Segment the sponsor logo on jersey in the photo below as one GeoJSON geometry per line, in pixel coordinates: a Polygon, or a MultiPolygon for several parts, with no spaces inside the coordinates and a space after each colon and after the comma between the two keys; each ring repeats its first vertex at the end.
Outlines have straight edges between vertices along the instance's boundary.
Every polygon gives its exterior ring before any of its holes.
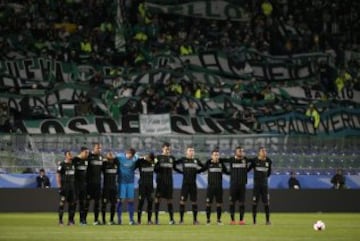
{"type": "Polygon", "coordinates": [[[107,169],[106,168],[105,173],[112,174],[116,174],[117,173],[117,169],[107,169]]]}
{"type": "Polygon", "coordinates": [[[184,167],[189,168],[197,168],[198,167],[197,163],[184,163],[184,167]]]}
{"type": "Polygon", "coordinates": [[[244,163],[233,163],[232,167],[235,168],[245,168],[246,166],[246,164],[244,163]]]}
{"type": "Polygon", "coordinates": [[[74,175],[75,171],[74,173],[74,170],[66,170],[65,173],[65,175],[74,175]]]}
{"type": "Polygon", "coordinates": [[[154,170],[154,168],[152,167],[144,167],[146,168],[142,168],[141,171],[144,172],[153,172],[154,170]]]}
{"type": "Polygon", "coordinates": [[[222,172],[222,169],[217,167],[212,167],[214,168],[209,168],[209,172],[222,172]]]}
{"type": "Polygon", "coordinates": [[[162,163],[161,162],[160,167],[165,168],[171,168],[174,166],[170,163],[162,163]]]}
{"type": "Polygon", "coordinates": [[[82,166],[77,166],[76,169],[79,170],[83,171],[87,170],[87,166],[81,165],[82,166]]]}
{"type": "Polygon", "coordinates": [[[268,168],[266,167],[256,167],[255,170],[261,172],[267,172],[268,170],[268,168]]]}
{"type": "Polygon", "coordinates": [[[96,160],[92,160],[90,163],[91,165],[98,166],[102,165],[102,161],[96,160]]]}

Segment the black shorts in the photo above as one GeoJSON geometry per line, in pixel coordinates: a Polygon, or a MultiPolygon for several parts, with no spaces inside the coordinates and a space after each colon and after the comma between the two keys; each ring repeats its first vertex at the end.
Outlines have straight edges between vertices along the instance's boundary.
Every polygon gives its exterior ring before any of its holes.
{"type": "Polygon", "coordinates": [[[268,186],[266,185],[254,185],[253,194],[253,202],[258,203],[259,201],[260,196],[262,201],[265,204],[269,204],[269,199],[270,199],[268,190],[268,186]]]}
{"type": "Polygon", "coordinates": [[[181,198],[180,196],[181,201],[187,201],[188,196],[190,196],[190,201],[192,202],[196,202],[197,200],[197,189],[196,184],[190,184],[184,183],[182,184],[181,193],[181,198]]]}
{"type": "Polygon", "coordinates": [[[68,203],[72,203],[76,201],[76,197],[75,188],[73,187],[64,187],[61,192],[60,195],[60,200],[64,202],[65,200],[68,203]]]}
{"type": "Polygon", "coordinates": [[[237,184],[239,185],[234,185],[230,186],[229,200],[230,202],[234,202],[238,201],[242,203],[246,202],[245,201],[246,193],[246,184],[237,184]]]}
{"type": "Polygon", "coordinates": [[[139,184],[138,195],[138,199],[141,200],[139,199],[144,199],[148,200],[153,199],[153,195],[154,191],[153,185],[149,185],[139,184]]]}
{"type": "Polygon", "coordinates": [[[156,195],[155,193],[156,198],[172,199],[173,197],[173,188],[172,184],[170,185],[165,185],[161,183],[158,183],[156,189],[156,195]]]}
{"type": "Polygon", "coordinates": [[[214,198],[215,198],[216,203],[222,203],[223,201],[223,189],[220,185],[220,187],[213,187],[209,186],[207,189],[206,199],[206,203],[210,204],[212,203],[214,198]]]}
{"type": "Polygon", "coordinates": [[[115,203],[117,200],[117,188],[115,187],[113,188],[107,188],[103,189],[102,198],[102,202],[106,202],[115,203]]]}
{"type": "Polygon", "coordinates": [[[100,200],[101,196],[101,184],[99,183],[89,183],[87,186],[87,199],[89,199],[100,200]]]}
{"type": "Polygon", "coordinates": [[[75,187],[76,199],[81,201],[86,200],[87,194],[87,188],[86,184],[82,183],[75,183],[75,187]]]}

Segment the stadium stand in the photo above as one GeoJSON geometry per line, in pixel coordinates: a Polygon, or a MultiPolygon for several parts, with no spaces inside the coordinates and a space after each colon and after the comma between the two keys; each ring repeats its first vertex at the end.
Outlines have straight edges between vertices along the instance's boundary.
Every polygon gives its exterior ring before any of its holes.
{"type": "MultiPolygon", "coordinates": [[[[229,12],[211,12],[211,1],[204,1],[207,7],[195,14],[188,11],[193,1],[169,1],[165,0],[135,1],[118,0],[14,1],[2,1],[0,9],[0,103],[0,131],[3,139],[0,153],[12,167],[14,162],[19,167],[31,166],[38,168],[43,165],[39,160],[46,160],[61,155],[62,150],[84,143],[77,135],[67,142],[52,136],[35,143],[28,135],[44,120],[55,119],[64,123],[75,117],[90,119],[99,116],[123,121],[124,116],[170,113],[175,118],[209,118],[219,123],[225,120],[230,127],[221,129],[220,134],[304,135],[357,136],[360,98],[359,66],[360,62],[358,13],[360,2],[347,0],[343,1],[254,1],[246,0],[219,1],[218,9],[234,10],[236,14],[228,16],[229,12]],[[311,119],[305,116],[306,108],[313,103],[320,113],[322,121],[318,131],[311,130],[311,119]],[[181,6],[177,13],[169,13],[168,4],[181,6]]],[[[358,141],[341,137],[342,145],[337,138],[322,142],[317,138],[307,141],[305,136],[301,140],[295,138],[284,146],[270,149],[272,157],[278,161],[277,171],[283,173],[295,167],[302,173],[326,172],[341,167],[355,173],[360,169],[356,160],[358,141]]],[[[232,149],[223,148],[224,154],[229,155],[232,149]]],[[[200,146],[200,152],[205,154],[208,148],[200,146]]],[[[109,147],[117,147],[109,136],[110,140],[109,147]]],[[[188,134],[200,134],[196,130],[188,134]]],[[[193,141],[201,143],[201,137],[193,141]]],[[[140,151],[147,151],[140,145],[140,151]]],[[[252,145],[250,155],[255,151],[252,145]]]]}

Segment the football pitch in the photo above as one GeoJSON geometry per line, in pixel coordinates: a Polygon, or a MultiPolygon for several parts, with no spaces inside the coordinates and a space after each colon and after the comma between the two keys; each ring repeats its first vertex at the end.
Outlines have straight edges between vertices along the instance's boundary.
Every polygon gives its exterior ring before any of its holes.
{"type": "MultiPolygon", "coordinates": [[[[192,214],[185,214],[185,224],[181,225],[168,225],[168,215],[165,213],[160,215],[161,225],[139,225],[131,226],[127,224],[110,226],[106,225],[95,226],[91,225],[83,226],[76,224],[73,226],[59,226],[57,222],[57,213],[0,213],[0,241],[17,241],[24,240],[28,241],[51,240],[59,240],[63,241],[72,240],[86,241],[99,240],[153,240],[160,241],[179,240],[183,241],[187,240],[202,241],[217,240],[222,241],[241,240],[278,241],[309,240],[326,241],[341,240],[345,241],[360,240],[360,214],[340,213],[272,213],[271,216],[272,225],[265,225],[264,216],[263,212],[258,214],[258,225],[251,224],[251,213],[246,213],[246,225],[229,225],[229,215],[224,213],[223,218],[224,226],[217,225],[214,219],[212,225],[205,225],[205,214],[200,213],[199,216],[200,225],[192,225],[192,214]],[[317,220],[321,220],[325,222],[327,228],[323,231],[314,231],[312,226],[317,220]]],[[[89,222],[94,217],[91,212],[88,217],[89,222]]],[[[127,219],[126,212],[123,217],[125,222],[127,219]]],[[[146,220],[146,214],[144,214],[142,219],[146,220]]],[[[211,215],[215,219],[215,213],[211,215]]],[[[66,220],[67,216],[66,214],[63,219],[66,220]]]]}

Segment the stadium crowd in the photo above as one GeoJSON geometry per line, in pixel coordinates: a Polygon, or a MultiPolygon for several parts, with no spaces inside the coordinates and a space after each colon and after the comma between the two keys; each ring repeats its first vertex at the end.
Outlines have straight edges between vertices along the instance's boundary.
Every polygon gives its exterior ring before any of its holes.
{"type": "MultiPolygon", "coordinates": [[[[304,53],[316,51],[325,51],[334,56],[338,65],[345,66],[343,53],[344,49],[358,49],[359,33],[357,24],[359,3],[355,1],[287,1],[281,0],[275,1],[228,1],[241,5],[248,17],[242,21],[220,20],[213,20],[182,16],[153,13],[146,8],[143,0],[131,1],[123,1],[124,23],[127,29],[125,34],[127,39],[126,58],[118,58],[115,47],[116,17],[117,12],[116,1],[107,0],[91,1],[72,0],[59,2],[50,0],[41,2],[29,0],[24,3],[23,1],[3,1],[1,12],[1,48],[3,58],[11,58],[10,54],[14,50],[21,53],[25,56],[42,55],[54,58],[68,58],[74,61],[79,61],[79,54],[89,54],[89,60],[94,63],[101,63],[108,62],[118,65],[127,62],[131,67],[146,56],[139,57],[144,51],[149,55],[153,52],[168,50],[180,54],[187,54],[210,49],[221,49],[229,51],[242,46],[252,47],[275,55],[284,54],[304,53]]],[[[189,1],[175,1],[180,4],[189,1]]],[[[165,3],[167,1],[152,1],[165,3]]]]}
{"type": "MultiPolygon", "coordinates": [[[[277,102],[283,112],[293,110],[289,102],[278,102],[280,97],[272,92],[272,83],[261,82],[253,78],[250,82],[239,79],[227,86],[221,83],[211,86],[174,75],[167,81],[145,86],[129,81],[128,76],[132,73],[145,73],[151,70],[153,57],[160,53],[169,53],[180,56],[184,56],[215,49],[226,53],[230,53],[242,47],[253,48],[264,54],[290,56],[294,54],[316,52],[325,53],[332,57],[334,65],[319,65],[320,74],[315,83],[325,94],[324,98],[335,97],[343,92],[344,86],[359,89],[358,73],[359,63],[357,59],[346,62],[345,50],[359,51],[358,12],[360,5],[357,1],[299,1],[274,0],[252,1],[229,1],[241,5],[248,17],[243,21],[219,20],[162,14],[149,11],[143,1],[122,0],[119,9],[114,0],[97,0],[37,1],[3,1],[0,11],[0,48],[2,61],[36,57],[43,57],[69,63],[81,64],[86,63],[96,67],[105,65],[112,66],[112,82],[106,82],[100,71],[87,84],[93,89],[76,104],[76,115],[109,115],[116,118],[121,114],[142,113],[172,113],[190,115],[200,114],[202,102],[223,94],[252,103],[266,101],[257,106],[245,106],[242,110],[230,109],[218,115],[223,118],[238,118],[256,129],[256,117],[273,113],[276,109],[273,104],[277,102]],[[105,113],[94,106],[93,97],[102,98],[110,113],[105,113]],[[121,33],[126,41],[124,48],[117,46],[117,39],[121,33]],[[129,97],[127,104],[120,108],[118,102],[120,97],[129,97]],[[123,20],[119,27],[119,13],[123,20]],[[124,72],[118,73],[119,66],[124,72]]],[[[1,111],[8,114],[0,122],[6,131],[11,130],[12,111],[1,111]]],[[[37,85],[30,88],[53,89],[55,84],[46,86],[37,85]]],[[[14,88],[1,89],[17,95],[21,90],[14,88]]],[[[21,117],[28,118],[26,114],[22,113],[21,117]]],[[[189,1],[177,1],[177,3],[184,3],[189,1]]]]}

